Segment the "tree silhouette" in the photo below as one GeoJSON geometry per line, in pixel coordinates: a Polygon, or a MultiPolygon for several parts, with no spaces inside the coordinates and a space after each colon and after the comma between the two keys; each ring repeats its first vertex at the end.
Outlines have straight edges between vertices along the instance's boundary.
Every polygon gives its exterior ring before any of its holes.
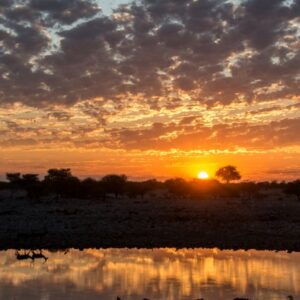
{"type": "Polygon", "coordinates": [[[110,174],[112,175],[107,175],[102,178],[101,182],[103,183],[103,188],[104,186],[105,193],[112,193],[114,194],[116,198],[124,193],[127,179],[127,176],[125,175],[120,175],[110,174]]]}
{"type": "Polygon", "coordinates": [[[224,182],[225,180],[227,184],[231,182],[230,181],[240,180],[241,179],[241,175],[240,174],[235,166],[228,165],[228,166],[223,167],[219,169],[216,173],[216,177],[217,177],[223,180],[224,182]]]}
{"type": "Polygon", "coordinates": [[[41,187],[40,182],[38,176],[38,174],[24,174],[23,176],[22,174],[21,184],[22,188],[26,189],[27,195],[30,199],[36,199],[40,197],[41,195],[41,187]]]}
{"type": "Polygon", "coordinates": [[[145,194],[146,194],[157,187],[158,182],[155,179],[153,180],[154,179],[140,182],[135,182],[131,181],[126,183],[126,192],[130,198],[134,198],[139,197],[144,198],[145,194]]]}
{"type": "Polygon", "coordinates": [[[6,173],[6,178],[11,184],[20,183],[21,179],[21,173],[6,173]]]}
{"type": "Polygon", "coordinates": [[[11,190],[11,198],[13,198],[16,191],[16,190],[20,188],[21,182],[21,173],[6,173],[6,178],[9,182],[9,186],[11,190]]]}
{"type": "Polygon", "coordinates": [[[173,178],[175,179],[170,179],[165,181],[165,183],[164,183],[168,191],[172,194],[178,197],[185,197],[188,191],[188,187],[187,183],[184,179],[180,178],[173,178]]]}
{"type": "Polygon", "coordinates": [[[100,180],[100,182],[92,178],[87,178],[81,181],[81,197],[88,198],[95,198],[102,197],[104,200],[105,196],[105,192],[103,186],[103,184],[100,180]]]}
{"type": "Polygon", "coordinates": [[[73,196],[77,196],[80,183],[79,179],[73,176],[72,177],[71,170],[69,169],[49,169],[48,171],[48,175],[45,176],[44,181],[50,191],[55,193],[57,198],[64,196],[70,197],[73,196]]]}
{"type": "Polygon", "coordinates": [[[299,201],[300,201],[300,180],[297,180],[293,182],[289,182],[286,187],[285,189],[285,193],[288,195],[292,195],[296,196],[299,201]]]}

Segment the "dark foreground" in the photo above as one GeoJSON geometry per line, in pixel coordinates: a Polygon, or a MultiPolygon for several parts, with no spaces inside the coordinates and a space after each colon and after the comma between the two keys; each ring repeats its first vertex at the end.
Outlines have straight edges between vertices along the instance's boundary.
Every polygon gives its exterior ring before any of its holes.
{"type": "Polygon", "coordinates": [[[251,199],[226,199],[204,200],[170,199],[116,199],[110,198],[105,201],[95,200],[61,200],[44,199],[38,203],[22,198],[13,200],[8,197],[0,201],[0,249],[16,249],[25,248],[29,249],[92,248],[128,247],[149,248],[173,247],[178,248],[195,248],[246,249],[300,251],[300,203],[294,199],[273,197],[259,200],[251,199]]]}

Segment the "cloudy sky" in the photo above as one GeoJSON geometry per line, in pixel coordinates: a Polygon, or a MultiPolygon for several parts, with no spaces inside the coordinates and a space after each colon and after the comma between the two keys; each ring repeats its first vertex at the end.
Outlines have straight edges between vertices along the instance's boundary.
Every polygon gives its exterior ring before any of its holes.
{"type": "Polygon", "coordinates": [[[0,174],[11,171],[44,173],[48,167],[71,167],[77,176],[95,176],[113,172],[124,173],[134,177],[169,177],[173,176],[194,177],[200,169],[206,170],[212,175],[217,168],[225,164],[236,164],[246,179],[287,179],[300,177],[300,0],[142,0],[134,2],[123,0],[0,0],[0,174]]]}

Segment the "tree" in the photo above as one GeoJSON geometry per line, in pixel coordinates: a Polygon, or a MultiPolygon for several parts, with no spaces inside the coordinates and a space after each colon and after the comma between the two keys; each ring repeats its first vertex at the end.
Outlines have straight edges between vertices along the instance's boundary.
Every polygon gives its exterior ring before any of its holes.
{"type": "Polygon", "coordinates": [[[81,197],[88,198],[96,198],[100,197],[105,198],[103,186],[102,182],[99,182],[92,178],[85,178],[81,183],[81,193],[80,191],[81,197]]]}
{"type": "Polygon", "coordinates": [[[55,193],[57,197],[58,198],[62,196],[65,196],[70,197],[74,196],[78,193],[78,189],[80,185],[80,181],[76,177],[72,176],[71,171],[70,169],[49,169],[48,171],[48,175],[45,176],[44,181],[47,186],[48,186],[49,190],[55,193]]]}
{"type": "Polygon", "coordinates": [[[6,173],[6,178],[11,184],[20,183],[21,179],[21,173],[6,173]]]}
{"type": "Polygon", "coordinates": [[[291,195],[296,196],[299,201],[300,201],[300,180],[297,180],[293,182],[290,182],[286,185],[285,192],[287,195],[291,195]]]}
{"type": "Polygon", "coordinates": [[[67,179],[72,176],[71,171],[71,169],[67,168],[69,169],[49,169],[48,171],[48,175],[45,176],[45,181],[50,181],[63,180],[67,179]]]}
{"type": "Polygon", "coordinates": [[[126,185],[126,192],[130,198],[134,198],[139,197],[144,198],[145,194],[146,194],[152,190],[154,190],[157,185],[157,181],[155,180],[146,180],[148,181],[134,182],[127,182],[126,185]]]}
{"type": "Polygon", "coordinates": [[[21,185],[26,191],[27,192],[27,196],[31,199],[35,198],[36,199],[40,197],[41,195],[41,187],[40,182],[38,176],[38,174],[24,174],[23,176],[22,174],[21,185]]]}
{"type": "Polygon", "coordinates": [[[20,188],[21,180],[21,173],[6,173],[6,178],[9,182],[9,186],[11,190],[11,198],[13,198],[16,190],[18,190],[20,188]]]}
{"type": "Polygon", "coordinates": [[[216,173],[216,177],[217,177],[225,181],[226,181],[227,184],[231,182],[230,181],[240,180],[241,179],[241,175],[240,174],[237,170],[235,166],[228,165],[228,166],[223,167],[219,169],[216,173]]]}
{"type": "Polygon", "coordinates": [[[124,193],[127,179],[127,176],[125,175],[120,175],[110,174],[112,175],[107,175],[103,177],[101,181],[103,185],[106,194],[107,193],[112,193],[114,194],[116,198],[124,193]]]}
{"type": "Polygon", "coordinates": [[[184,179],[180,178],[173,178],[175,179],[170,179],[166,180],[164,184],[169,192],[174,195],[178,197],[186,197],[188,192],[188,187],[187,183],[184,179]]]}

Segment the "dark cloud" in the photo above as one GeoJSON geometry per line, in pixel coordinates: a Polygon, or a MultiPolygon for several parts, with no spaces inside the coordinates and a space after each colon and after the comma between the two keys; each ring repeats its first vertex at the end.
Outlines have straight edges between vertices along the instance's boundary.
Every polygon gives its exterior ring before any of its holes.
{"type": "Polygon", "coordinates": [[[0,7],[6,7],[12,4],[13,2],[13,0],[0,0],[0,7]]]}
{"type": "Polygon", "coordinates": [[[102,15],[95,1],[83,0],[44,0],[6,1],[1,0],[0,5],[1,14],[0,41],[2,46],[0,50],[0,103],[4,104],[18,101],[34,106],[58,104],[71,105],[79,101],[96,98],[113,101],[121,109],[120,95],[125,99],[129,95],[141,95],[147,100],[150,107],[159,109],[175,104],[180,107],[179,91],[192,93],[193,100],[212,105],[219,103],[226,105],[235,101],[256,101],[292,97],[300,95],[299,74],[300,59],[299,32],[300,3],[295,0],[289,7],[284,0],[246,0],[237,5],[225,0],[145,0],[118,8],[111,17],[102,15]],[[168,97],[172,104],[161,104],[158,97],[168,97]],[[280,84],[280,88],[273,87],[280,84]]]}
{"type": "Polygon", "coordinates": [[[10,20],[16,22],[20,22],[25,21],[34,22],[36,17],[37,19],[39,16],[37,13],[28,6],[16,6],[18,7],[13,7],[7,10],[6,11],[6,17],[10,20]]]}

